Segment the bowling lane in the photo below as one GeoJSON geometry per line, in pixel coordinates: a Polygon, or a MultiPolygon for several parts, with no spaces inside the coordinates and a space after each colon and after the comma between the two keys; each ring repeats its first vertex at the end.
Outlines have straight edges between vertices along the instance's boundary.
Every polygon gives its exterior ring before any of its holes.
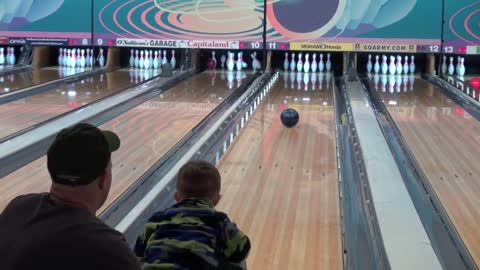
{"type": "Polygon", "coordinates": [[[480,168],[480,123],[469,114],[446,97],[438,88],[422,79],[414,79],[412,90],[391,93],[385,92],[380,93],[382,98],[405,140],[442,203],[449,216],[477,264],[480,264],[480,232],[477,227],[480,222],[480,168]]]}
{"type": "Polygon", "coordinates": [[[84,72],[90,70],[89,68],[78,68],[50,67],[46,67],[48,68],[36,69],[15,73],[3,76],[0,76],[0,95],[7,93],[18,91],[18,90],[38,85],[65,77],[84,72]]]}
{"type": "Polygon", "coordinates": [[[137,82],[140,82],[151,76],[139,76],[135,82],[129,69],[122,69],[120,70],[95,75],[86,79],[69,84],[62,84],[57,88],[32,96],[9,103],[0,105],[0,139],[59,115],[107,96],[114,94],[132,86],[137,82]]]}
{"type": "MultiPolygon", "coordinates": [[[[122,141],[122,147],[113,154],[113,181],[110,193],[106,203],[99,213],[104,210],[148,169],[207,115],[226,97],[236,89],[228,90],[228,82],[210,73],[201,73],[182,83],[162,94],[140,105],[102,125],[101,128],[113,130],[119,135],[122,141]]],[[[27,193],[48,191],[50,180],[46,166],[46,157],[43,157],[5,177],[0,180],[0,213],[7,203],[16,196],[27,193]]]]}
{"type": "Polygon", "coordinates": [[[327,86],[327,82],[321,82],[319,91],[317,81],[312,81],[312,76],[300,74],[301,80],[296,80],[297,74],[289,74],[280,79],[254,114],[219,164],[219,169],[222,175],[222,199],[219,204],[218,208],[228,213],[231,218],[252,240],[252,250],[247,261],[248,269],[343,269],[336,150],[335,126],[332,88],[327,86]],[[300,115],[299,125],[292,129],[285,128],[279,120],[282,110],[289,107],[296,109],[300,115]]]}

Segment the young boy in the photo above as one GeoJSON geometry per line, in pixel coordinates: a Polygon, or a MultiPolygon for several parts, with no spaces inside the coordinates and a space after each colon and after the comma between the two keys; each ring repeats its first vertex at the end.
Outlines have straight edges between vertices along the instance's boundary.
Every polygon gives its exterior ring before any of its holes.
{"type": "Polygon", "coordinates": [[[206,161],[189,161],[179,171],[176,178],[176,188],[175,199],[178,203],[171,207],[152,216],[146,224],[144,234],[137,239],[135,250],[136,255],[142,259],[144,269],[241,269],[250,249],[250,242],[247,236],[240,231],[229,219],[226,214],[215,210],[215,205],[220,201],[221,177],[216,167],[206,161]]]}

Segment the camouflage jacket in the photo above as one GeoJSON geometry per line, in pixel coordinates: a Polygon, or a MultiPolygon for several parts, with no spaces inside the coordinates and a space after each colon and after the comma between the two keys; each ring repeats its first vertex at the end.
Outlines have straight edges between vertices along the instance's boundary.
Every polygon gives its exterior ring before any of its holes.
{"type": "Polygon", "coordinates": [[[157,213],[151,217],[145,226],[145,231],[137,240],[134,250],[136,254],[143,261],[143,269],[186,269],[190,270],[199,269],[238,269],[237,264],[245,260],[250,250],[250,242],[247,236],[238,229],[235,224],[230,221],[226,214],[215,210],[213,205],[210,201],[201,199],[186,199],[163,211],[157,213]]]}

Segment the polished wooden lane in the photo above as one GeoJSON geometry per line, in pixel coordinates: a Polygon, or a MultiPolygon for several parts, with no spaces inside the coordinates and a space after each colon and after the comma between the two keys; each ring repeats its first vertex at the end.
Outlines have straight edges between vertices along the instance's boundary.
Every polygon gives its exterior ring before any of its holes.
{"type": "MultiPolygon", "coordinates": [[[[336,150],[334,115],[332,96],[332,89],[321,84],[323,90],[319,90],[316,82],[315,91],[305,91],[305,84],[303,80],[296,81],[296,76],[292,76],[294,81],[288,81],[289,75],[284,80],[280,79],[270,94],[254,114],[227,153],[221,160],[219,166],[222,176],[222,198],[217,209],[227,212],[230,217],[252,240],[252,250],[247,261],[248,269],[330,269],[343,269],[336,150]],[[294,129],[285,128],[280,121],[280,114],[283,109],[288,107],[296,109],[300,115],[300,122],[294,129]]],[[[312,83],[306,80],[308,89],[312,89],[312,83]]]]}
{"type": "MultiPolygon", "coordinates": [[[[134,85],[134,84],[128,68],[101,74],[95,75],[84,80],[69,84],[62,84],[60,87],[32,96],[9,103],[0,105],[0,138],[2,138],[49,119],[72,110],[79,106],[82,106],[102,98],[116,93],[134,85]]],[[[143,80],[144,76],[139,79],[143,80]]]]}
{"type": "MultiPolygon", "coordinates": [[[[104,210],[177,142],[184,136],[209,113],[227,96],[234,91],[227,88],[227,81],[219,78],[212,80],[212,75],[208,73],[202,73],[182,83],[161,95],[147,102],[136,107],[101,126],[101,128],[114,130],[122,139],[122,147],[113,154],[113,181],[110,194],[105,205],[99,212],[104,210]]],[[[0,211],[2,211],[7,203],[16,196],[27,193],[47,191],[50,185],[50,181],[46,166],[46,158],[42,157],[0,180],[0,211]]]]}
{"type": "Polygon", "coordinates": [[[46,67],[48,68],[36,69],[10,74],[8,75],[0,76],[0,95],[6,93],[10,93],[22,89],[49,82],[55,80],[68,76],[83,72],[87,70],[86,68],[76,68],[50,67],[46,67]]]}
{"type": "Polygon", "coordinates": [[[447,212],[449,216],[477,264],[480,264],[480,232],[478,228],[480,221],[480,168],[480,122],[442,94],[438,88],[421,79],[415,79],[413,90],[405,92],[381,93],[381,96],[401,133],[447,212]]]}

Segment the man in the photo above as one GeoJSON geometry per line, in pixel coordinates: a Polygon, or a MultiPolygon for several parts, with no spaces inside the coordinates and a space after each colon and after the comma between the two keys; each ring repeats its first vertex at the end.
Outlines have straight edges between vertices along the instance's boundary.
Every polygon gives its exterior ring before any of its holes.
{"type": "Polygon", "coordinates": [[[120,140],[114,132],[102,131],[92,125],[81,123],[61,131],[56,137],[47,154],[47,163],[52,182],[50,193],[24,195],[13,199],[0,216],[0,270],[49,269],[90,270],[99,269],[140,269],[139,262],[121,234],[109,227],[96,217],[96,212],[104,203],[108,195],[111,183],[111,153],[119,148],[120,140]]]}

